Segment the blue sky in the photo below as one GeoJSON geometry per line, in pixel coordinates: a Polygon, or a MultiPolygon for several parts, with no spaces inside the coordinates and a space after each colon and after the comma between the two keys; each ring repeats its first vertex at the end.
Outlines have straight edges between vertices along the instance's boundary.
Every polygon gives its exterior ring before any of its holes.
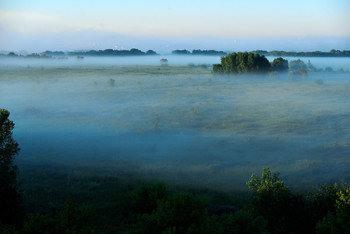
{"type": "Polygon", "coordinates": [[[164,51],[167,46],[193,46],[205,39],[207,46],[229,50],[238,42],[253,42],[260,41],[265,45],[270,40],[274,41],[270,48],[275,44],[288,47],[290,43],[299,41],[300,49],[307,49],[307,44],[303,45],[302,38],[309,42],[311,37],[327,50],[327,38],[332,46],[339,43],[339,47],[347,46],[350,36],[350,1],[346,0],[302,0],[287,1],[269,0],[262,1],[252,0],[239,1],[231,0],[218,0],[214,1],[202,0],[179,0],[175,1],[165,0],[128,0],[102,1],[62,0],[58,1],[42,0],[23,1],[19,0],[0,0],[0,50],[28,49],[35,50],[44,49],[43,46],[65,49],[80,47],[75,49],[88,49],[96,47],[113,47],[118,48],[136,46],[143,47],[142,40],[148,45],[157,47],[162,46],[164,51]]]}

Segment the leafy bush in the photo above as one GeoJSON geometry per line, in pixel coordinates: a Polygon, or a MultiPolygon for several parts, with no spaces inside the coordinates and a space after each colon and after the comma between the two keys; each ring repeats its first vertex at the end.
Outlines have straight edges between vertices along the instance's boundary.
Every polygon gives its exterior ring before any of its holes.
{"type": "Polygon", "coordinates": [[[317,233],[329,233],[333,234],[340,233],[350,233],[350,225],[349,227],[350,219],[350,187],[349,187],[342,189],[336,193],[337,198],[336,201],[335,206],[335,210],[334,212],[330,211],[328,212],[327,216],[323,218],[320,222],[318,222],[316,227],[317,233]]]}
{"type": "Polygon", "coordinates": [[[279,179],[279,173],[274,173],[272,176],[270,169],[266,168],[263,168],[263,172],[261,178],[253,174],[250,181],[247,182],[248,187],[253,191],[253,196],[251,202],[253,208],[257,213],[259,215],[263,216],[268,222],[267,229],[273,233],[300,233],[313,228],[313,227],[307,224],[309,215],[305,201],[302,196],[293,195],[287,187],[285,187],[284,182],[279,179]],[[303,217],[299,215],[303,213],[303,217]]]}
{"type": "Polygon", "coordinates": [[[255,234],[269,233],[266,228],[267,228],[267,220],[263,218],[265,217],[259,216],[257,216],[251,212],[247,209],[242,209],[232,214],[230,214],[227,218],[224,223],[224,227],[225,229],[224,233],[231,233],[235,234],[244,233],[257,233],[255,234]]]}
{"type": "Polygon", "coordinates": [[[27,234],[36,233],[87,233],[97,233],[94,229],[94,215],[91,209],[87,208],[83,209],[79,208],[72,200],[70,196],[66,200],[66,208],[60,211],[53,217],[45,215],[39,214],[29,214],[23,225],[22,233],[29,233],[27,234]]]}
{"type": "Polygon", "coordinates": [[[165,186],[161,183],[156,183],[158,184],[144,185],[142,186],[137,189],[133,197],[132,208],[135,213],[140,214],[151,213],[157,209],[158,207],[159,202],[161,202],[168,198],[168,192],[165,186]]]}
{"type": "Polygon", "coordinates": [[[194,198],[191,194],[177,193],[170,196],[165,200],[159,203],[156,210],[149,214],[145,214],[140,217],[140,228],[146,233],[202,233],[201,228],[204,221],[207,217],[206,211],[202,202],[194,198]]]}
{"type": "Polygon", "coordinates": [[[18,143],[14,140],[12,136],[13,130],[15,125],[9,118],[10,113],[4,109],[0,109],[0,208],[0,226],[2,225],[13,224],[18,221],[20,213],[20,208],[21,194],[19,189],[19,185],[17,181],[17,177],[18,171],[17,167],[14,163],[14,157],[19,151],[18,143]]]}

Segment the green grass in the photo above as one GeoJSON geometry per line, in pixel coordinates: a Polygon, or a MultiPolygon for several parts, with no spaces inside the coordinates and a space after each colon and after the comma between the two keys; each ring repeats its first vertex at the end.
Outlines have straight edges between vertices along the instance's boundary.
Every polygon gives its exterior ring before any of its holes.
{"type": "MultiPolygon", "coordinates": [[[[329,78],[318,84],[313,81],[313,73],[299,81],[274,75],[246,77],[213,76],[210,68],[187,66],[83,66],[77,66],[36,68],[26,67],[15,69],[1,68],[0,77],[1,84],[26,87],[22,92],[34,100],[31,107],[24,106],[20,113],[29,113],[31,118],[43,116],[40,123],[49,129],[54,123],[60,125],[97,126],[102,130],[120,132],[133,132],[137,134],[159,134],[169,131],[191,131],[209,139],[205,143],[188,145],[188,155],[172,154],[170,149],[166,156],[178,157],[166,163],[147,163],[125,165],[117,160],[107,160],[100,164],[111,165],[104,176],[108,178],[114,176],[130,183],[138,178],[153,180],[163,179],[168,183],[219,189],[223,191],[246,191],[245,184],[251,173],[259,171],[263,166],[268,166],[275,171],[279,171],[285,175],[290,186],[306,188],[313,184],[340,179],[350,179],[345,173],[350,166],[348,156],[350,152],[350,86],[348,82],[336,82],[329,78]],[[73,107],[68,115],[63,107],[54,108],[50,103],[44,100],[57,90],[64,94],[62,98],[79,102],[83,102],[82,111],[75,111],[73,107]],[[106,113],[101,122],[101,116],[84,112],[91,105],[96,105],[96,113],[106,113]],[[200,149],[208,144],[213,147],[204,151],[200,149]],[[126,107],[119,108],[118,103],[127,103],[126,107]],[[122,172],[129,175],[125,178],[117,173],[122,172]],[[35,101],[41,102],[37,108],[35,101]]],[[[51,180],[46,184],[50,188],[47,192],[47,201],[51,195],[60,195],[59,189],[65,191],[60,198],[65,196],[70,187],[66,175],[48,175],[47,171],[35,173],[39,166],[34,163],[26,168],[36,168],[31,172],[21,171],[24,179],[29,178],[40,181],[47,177],[51,180]]],[[[81,177],[86,185],[73,185],[81,189],[80,194],[100,185],[93,179],[89,185],[89,180],[103,171],[103,166],[98,165],[94,174],[92,169],[86,170],[92,175],[85,175],[82,169],[69,169],[77,172],[71,176],[81,177]]],[[[47,152],[56,158],[46,159],[48,155],[37,155],[36,161],[44,160],[71,168],[65,156],[47,152]]],[[[81,162],[77,159],[77,168],[84,166],[94,168],[96,161],[81,162]]],[[[29,188],[36,185],[28,179],[23,182],[29,188]]],[[[4,95],[18,95],[9,90],[3,90],[4,95]]],[[[105,159],[110,155],[97,155],[105,159]]],[[[52,174],[60,170],[53,167],[52,174]]],[[[323,74],[314,74],[322,78],[323,74]]]]}

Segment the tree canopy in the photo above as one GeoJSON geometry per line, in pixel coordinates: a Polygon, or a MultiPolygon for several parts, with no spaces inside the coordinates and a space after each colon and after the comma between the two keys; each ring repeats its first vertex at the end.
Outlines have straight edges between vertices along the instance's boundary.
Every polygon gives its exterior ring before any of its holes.
{"type": "Polygon", "coordinates": [[[270,71],[271,65],[264,55],[257,54],[245,52],[240,52],[236,53],[232,53],[225,56],[221,57],[221,64],[213,64],[213,71],[216,73],[234,74],[253,73],[264,73],[270,71]]]}
{"type": "Polygon", "coordinates": [[[298,59],[296,60],[294,60],[290,61],[290,74],[293,75],[306,75],[307,73],[307,69],[306,71],[307,66],[306,65],[302,60],[298,59]]]}
{"type": "Polygon", "coordinates": [[[18,184],[16,179],[17,175],[17,167],[14,163],[14,157],[19,150],[18,143],[13,139],[12,134],[14,127],[14,123],[8,119],[10,113],[4,109],[0,109],[0,208],[0,224],[10,224],[15,222],[18,216],[20,196],[18,184]]]}

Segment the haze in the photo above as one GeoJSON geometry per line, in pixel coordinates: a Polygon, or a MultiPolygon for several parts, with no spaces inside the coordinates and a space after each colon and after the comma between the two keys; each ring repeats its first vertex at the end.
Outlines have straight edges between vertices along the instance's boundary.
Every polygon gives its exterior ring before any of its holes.
{"type": "Polygon", "coordinates": [[[153,49],[159,52],[168,53],[177,48],[195,49],[245,50],[264,49],[271,50],[275,49],[292,50],[311,50],[350,49],[350,35],[349,22],[350,2],[345,0],[332,1],[328,0],[322,1],[228,1],[224,0],[216,1],[125,1],[29,1],[13,0],[15,1],[0,1],[0,50],[7,51],[16,51],[41,52],[48,49],[53,50],[98,49],[112,48],[117,49],[129,49],[134,47],[142,49],[153,49]]]}

